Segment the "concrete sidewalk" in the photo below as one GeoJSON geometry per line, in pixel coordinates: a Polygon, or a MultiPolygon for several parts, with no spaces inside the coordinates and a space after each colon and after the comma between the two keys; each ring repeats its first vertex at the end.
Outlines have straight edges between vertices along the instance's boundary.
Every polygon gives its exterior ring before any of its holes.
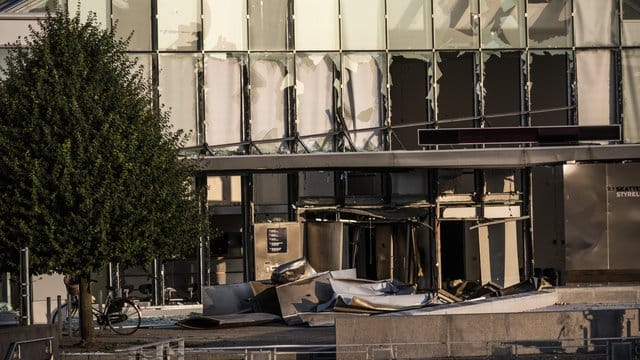
{"type": "Polygon", "coordinates": [[[118,335],[108,330],[100,330],[97,334],[97,344],[90,348],[83,348],[76,345],[81,340],[77,337],[62,336],[60,341],[62,359],[75,360],[95,359],[106,360],[124,358],[124,354],[116,355],[116,350],[173,338],[184,338],[186,348],[199,348],[242,347],[284,345],[335,345],[335,327],[319,327],[289,326],[283,323],[275,323],[266,325],[245,327],[225,328],[220,328],[204,330],[191,330],[179,328],[141,328],[136,333],[126,336],[118,335]]]}

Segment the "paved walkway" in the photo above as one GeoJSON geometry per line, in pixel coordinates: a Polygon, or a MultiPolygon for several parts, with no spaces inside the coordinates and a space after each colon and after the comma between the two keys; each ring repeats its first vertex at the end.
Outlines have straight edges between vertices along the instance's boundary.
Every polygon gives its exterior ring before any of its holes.
{"type": "Polygon", "coordinates": [[[173,338],[184,338],[186,348],[262,346],[279,345],[332,345],[336,344],[334,327],[317,327],[287,326],[283,322],[258,326],[196,330],[183,329],[178,327],[170,328],[142,328],[132,335],[124,336],[115,334],[109,330],[98,330],[96,345],[89,348],[82,348],[76,345],[80,339],[75,337],[62,336],[61,341],[61,352],[64,359],[81,359],[106,358],[102,356],[89,357],[86,353],[113,353],[117,350],[137,345],[147,344],[173,338]]]}

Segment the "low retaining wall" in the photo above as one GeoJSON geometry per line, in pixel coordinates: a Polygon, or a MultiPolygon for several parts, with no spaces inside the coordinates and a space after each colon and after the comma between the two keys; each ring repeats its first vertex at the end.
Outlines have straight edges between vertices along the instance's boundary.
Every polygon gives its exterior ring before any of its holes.
{"type": "Polygon", "coordinates": [[[51,348],[49,350],[49,341],[44,341],[26,344],[21,347],[21,359],[40,359],[47,358],[47,354],[53,353],[55,359],[60,358],[59,353],[59,340],[57,336],[56,330],[53,325],[32,325],[30,326],[17,326],[0,328],[0,358],[5,358],[13,343],[21,341],[41,339],[52,337],[51,348]]]}

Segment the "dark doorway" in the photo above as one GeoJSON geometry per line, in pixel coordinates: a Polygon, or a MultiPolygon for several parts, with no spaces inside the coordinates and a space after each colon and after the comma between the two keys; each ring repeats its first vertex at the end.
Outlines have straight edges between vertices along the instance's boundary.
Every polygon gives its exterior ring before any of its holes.
{"type": "Polygon", "coordinates": [[[465,238],[464,221],[440,221],[441,264],[442,278],[444,288],[446,288],[447,281],[465,278],[465,246],[464,248],[465,238]]]}

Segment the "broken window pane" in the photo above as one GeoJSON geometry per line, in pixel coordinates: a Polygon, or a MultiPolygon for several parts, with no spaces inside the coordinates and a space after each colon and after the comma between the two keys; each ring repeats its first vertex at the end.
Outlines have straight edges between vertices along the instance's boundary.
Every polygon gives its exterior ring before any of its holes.
{"type": "Polygon", "coordinates": [[[435,47],[441,49],[466,49],[478,47],[478,33],[477,29],[478,17],[477,0],[434,0],[433,6],[434,10],[435,47]]]}
{"type": "Polygon", "coordinates": [[[473,194],[475,191],[475,182],[474,173],[472,170],[450,169],[438,169],[438,195],[463,194],[473,194]]]}
{"type": "Polygon", "coordinates": [[[256,205],[279,204],[287,204],[288,200],[287,181],[287,174],[276,174],[270,173],[268,174],[253,174],[254,194],[254,201],[256,205]]]}
{"type": "Polygon", "coordinates": [[[567,0],[528,0],[528,25],[529,47],[545,47],[549,48],[558,47],[572,47],[571,18],[571,1],[567,0]]]}
{"type": "Polygon", "coordinates": [[[325,54],[300,54],[296,59],[296,77],[297,130],[305,147],[296,152],[316,152],[321,151],[328,152],[333,150],[333,135],[312,137],[305,137],[311,135],[321,135],[330,133],[335,130],[335,112],[338,88],[336,71],[337,55],[325,54]]]}
{"type": "Polygon", "coordinates": [[[640,102],[637,101],[640,96],[640,50],[636,49],[623,50],[622,55],[623,112],[624,116],[623,130],[624,140],[625,143],[636,143],[640,142],[640,102]]]}
{"type": "Polygon", "coordinates": [[[622,44],[628,46],[636,46],[640,45],[640,1],[636,0],[622,0],[622,44]]]}
{"type": "Polygon", "coordinates": [[[124,39],[131,35],[131,38],[128,49],[135,51],[147,51],[151,50],[151,0],[115,0],[111,2],[114,21],[117,21],[117,34],[124,39]]]}
{"type": "Polygon", "coordinates": [[[211,145],[238,143],[242,141],[242,122],[243,116],[242,95],[244,82],[243,69],[245,60],[241,57],[228,54],[208,54],[205,58],[204,70],[205,104],[205,141],[211,145]]]}
{"type": "Polygon", "coordinates": [[[247,28],[246,13],[246,0],[211,0],[203,2],[203,23],[204,45],[204,50],[247,50],[246,32],[247,28]]]}
{"type": "Polygon", "coordinates": [[[249,0],[249,42],[250,50],[284,50],[288,49],[288,0],[272,0],[268,1],[260,0],[249,0]]]}
{"type": "Polygon", "coordinates": [[[481,0],[480,5],[482,28],[482,48],[520,48],[525,46],[524,4],[524,0],[481,0]]]}
{"type": "Polygon", "coordinates": [[[483,52],[484,72],[484,76],[483,85],[485,125],[487,127],[498,127],[519,126],[521,123],[521,118],[519,114],[521,110],[521,99],[524,89],[524,85],[521,80],[522,76],[521,53],[512,51],[495,53],[483,52]]]}
{"type": "Polygon", "coordinates": [[[619,19],[614,0],[574,0],[575,24],[575,38],[576,46],[608,46],[617,44],[619,19]]]}
{"type": "MultiPolygon", "coordinates": [[[[318,197],[332,198],[335,193],[334,172],[328,171],[308,171],[304,172],[299,172],[299,178],[298,193],[300,198],[313,198],[317,201],[318,197]]],[[[332,199],[331,202],[336,201],[332,199]]]]}
{"type": "Polygon", "coordinates": [[[385,0],[341,0],[341,7],[342,29],[342,48],[346,50],[370,50],[385,49],[385,0]]]}
{"type": "Polygon", "coordinates": [[[388,21],[388,40],[390,49],[428,49],[432,48],[431,18],[431,2],[427,0],[396,0],[387,3],[388,21]]]}
{"type": "Polygon", "coordinates": [[[427,171],[422,169],[403,173],[391,173],[392,193],[393,197],[400,197],[417,196],[417,200],[423,200],[428,196],[429,180],[429,175],[427,171]]]}
{"type": "Polygon", "coordinates": [[[294,4],[295,6],[295,48],[298,50],[339,50],[339,41],[338,0],[296,0],[294,4]]]}
{"type": "Polygon", "coordinates": [[[201,28],[200,19],[200,1],[192,0],[177,2],[173,0],[157,0],[158,11],[157,15],[158,29],[158,46],[160,50],[183,50],[185,51],[198,49],[198,34],[201,28]]]}
{"type": "Polygon", "coordinates": [[[386,62],[383,54],[375,54],[360,53],[344,55],[342,63],[343,69],[343,99],[344,119],[346,127],[350,132],[350,139],[357,150],[373,151],[381,149],[381,129],[376,129],[383,125],[385,118],[386,62]],[[361,129],[370,129],[364,131],[361,129]]]}
{"type": "Polygon", "coordinates": [[[474,63],[475,53],[440,52],[436,54],[437,68],[436,75],[437,99],[437,112],[438,126],[442,128],[457,128],[474,127],[475,106],[474,63]]]}
{"type": "Polygon", "coordinates": [[[69,14],[74,15],[79,12],[81,21],[85,21],[91,13],[95,15],[98,25],[101,29],[108,29],[111,25],[111,20],[108,12],[109,0],[82,1],[78,0],[68,0],[67,3],[69,14]]]}
{"type": "Polygon", "coordinates": [[[570,65],[570,55],[564,51],[551,52],[548,51],[544,52],[530,52],[530,100],[532,113],[531,116],[531,126],[538,126],[567,125],[571,123],[569,110],[571,86],[569,76],[569,71],[573,71],[570,65]]]}
{"type": "Polygon", "coordinates": [[[391,55],[390,72],[390,91],[391,123],[394,132],[391,137],[392,149],[405,150],[414,150],[421,149],[417,142],[417,129],[426,128],[431,113],[432,99],[428,96],[432,95],[432,81],[433,73],[431,53],[416,53],[408,54],[400,53],[391,55]]]}
{"type": "Polygon", "coordinates": [[[194,56],[186,54],[158,54],[159,66],[159,88],[160,100],[163,106],[163,110],[170,112],[170,122],[173,127],[173,131],[183,129],[187,134],[191,133],[190,137],[185,146],[193,146],[198,143],[197,130],[197,79],[198,75],[197,66],[198,58],[194,56]]]}
{"type": "Polygon", "coordinates": [[[519,185],[520,178],[518,170],[508,169],[487,169],[484,173],[485,184],[484,189],[485,194],[513,193],[519,190],[520,186],[519,185]]]}
{"type": "Polygon", "coordinates": [[[601,125],[610,124],[613,118],[612,109],[615,102],[613,85],[611,81],[614,71],[612,59],[612,53],[608,50],[576,51],[576,68],[578,91],[578,123],[581,125],[601,125]]]}
{"type": "MultiPolygon", "coordinates": [[[[251,140],[256,141],[281,139],[287,136],[290,105],[290,93],[293,83],[293,57],[288,54],[275,54],[271,55],[259,54],[253,54],[250,59],[251,108],[251,140]]],[[[255,145],[261,152],[266,153],[287,152],[286,145],[282,140],[275,142],[259,143],[255,145]]]]}

